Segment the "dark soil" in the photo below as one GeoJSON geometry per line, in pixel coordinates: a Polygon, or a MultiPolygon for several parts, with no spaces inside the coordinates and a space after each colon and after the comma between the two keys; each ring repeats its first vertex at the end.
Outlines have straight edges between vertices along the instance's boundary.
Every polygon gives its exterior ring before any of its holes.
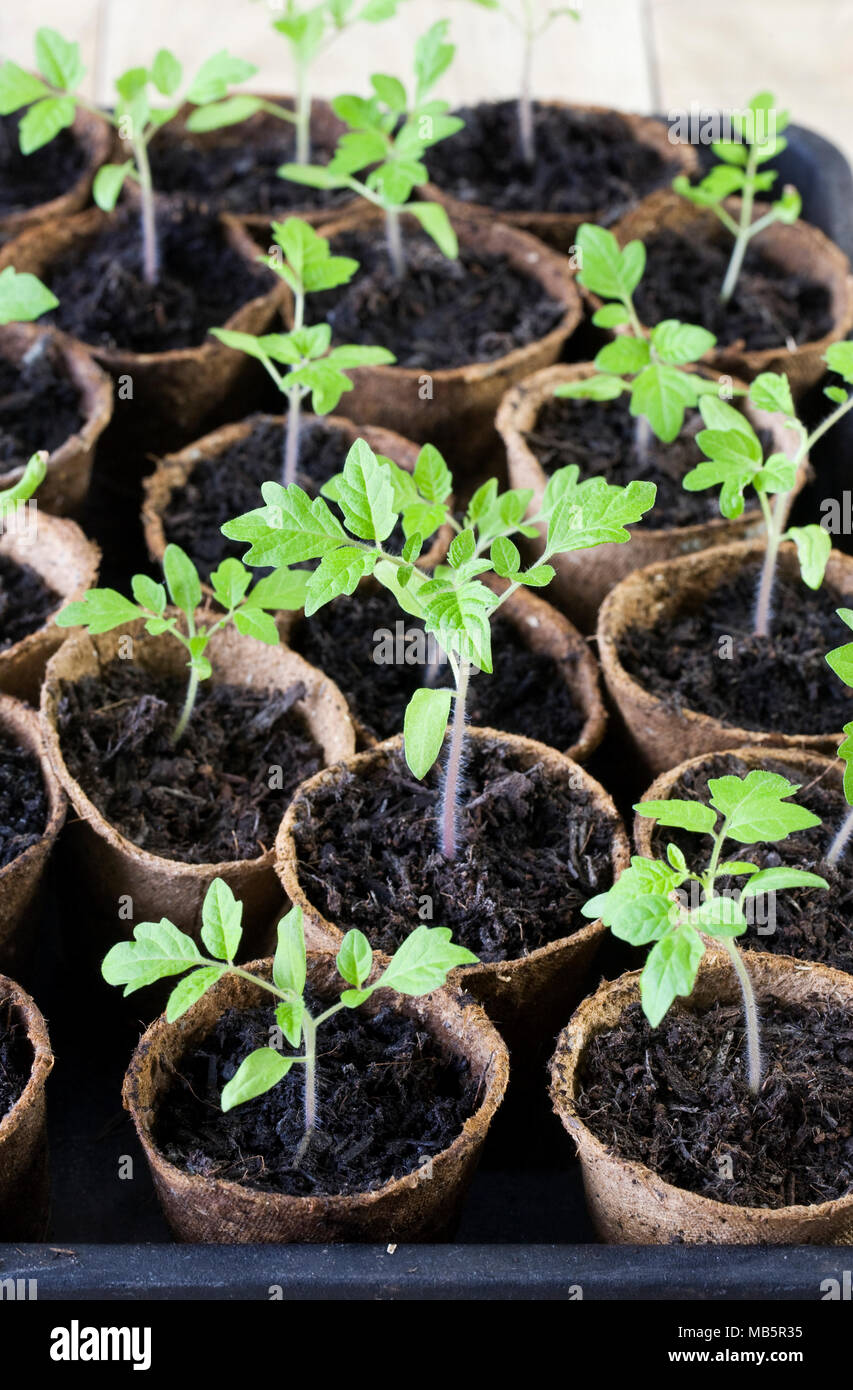
{"type": "Polygon", "coordinates": [[[148,353],[198,346],[206,341],[211,327],[222,326],[246,302],[266,292],[271,282],[269,272],[248,262],[228,244],[223,228],[214,217],[190,209],[160,203],[157,214],[162,270],[158,284],[150,287],[142,278],[142,244],[138,213],[133,209],[119,209],[102,233],[56,262],[45,278],[61,303],[50,317],[59,327],[90,345],[148,353]]]}
{"type": "MultiPolygon", "coordinates": [[[[226,1011],[209,1037],[185,1058],[161,1109],[155,1140],[169,1159],[190,1173],[241,1182],[248,1186],[302,1196],[369,1191],[417,1168],[452,1144],[477,1102],[467,1062],[446,1059],[428,1034],[387,1006],[372,1019],[363,1011],[343,1011],[323,1026],[318,1035],[318,1127],[299,1166],[293,1164],[303,1133],[303,1069],[297,1066],[270,1092],[223,1115],[218,1104],[222,1088],[251,1050],[269,1045],[272,1010],[259,1008],[226,1011]]],[[[308,992],[307,1002],[315,1016],[324,1006],[308,992]]],[[[284,1056],[299,1052],[284,1042],[284,1056]]]]}
{"type": "Polygon", "coordinates": [[[85,150],[69,129],[64,129],[47,145],[29,155],[22,154],[19,145],[18,129],[21,112],[0,117],[0,217],[35,207],[53,200],[69,191],[83,172],[87,158],[85,150]]]}
{"type": "Polygon", "coordinates": [[[535,278],[521,273],[501,257],[461,245],[458,260],[447,260],[428,237],[403,227],[408,272],[401,283],[394,279],[383,234],[378,227],[363,235],[352,231],[334,238],[335,253],[357,258],[362,269],[349,285],[313,297],[318,315],[329,320],[335,342],[384,346],[394,354],[398,366],[434,370],[492,361],[542,338],[559,325],[566,310],[550,297],[535,278]]]}
{"type": "Polygon", "coordinates": [[[634,628],[625,633],[619,643],[619,656],[626,670],[644,687],[662,699],[676,714],[686,707],[736,726],[755,730],[824,733],[840,730],[853,715],[853,697],[826,664],[824,653],[843,642],[847,631],[834,610],[853,601],[853,595],[841,596],[825,588],[814,593],[798,579],[777,575],[770,638],[753,636],[754,607],[759,577],[758,563],[740,569],[735,578],[712,593],[699,611],[686,611],[674,621],[661,621],[649,629],[634,628]],[[732,638],[732,658],[721,657],[720,638],[732,638]]]}
{"type": "Polygon", "coordinates": [[[586,924],[579,907],[591,896],[612,884],[611,841],[614,825],[596,810],[585,790],[574,790],[537,763],[524,770],[512,753],[495,743],[486,748],[469,739],[461,806],[458,855],[451,864],[438,849],[439,788],[435,768],[422,783],[412,778],[399,751],[387,766],[341,773],[334,783],[312,793],[310,805],[300,800],[294,833],[302,886],[313,905],[332,923],[363,930],[375,948],[391,954],[418,922],[425,896],[431,899],[434,921],[452,929],[454,939],[488,962],[520,957],[551,941],[566,937],[586,924]]]}
{"type": "Polygon", "coordinates": [[[34,452],[43,449],[53,453],[81,428],[83,421],[79,391],[67,374],[61,352],[46,337],[40,337],[18,365],[0,356],[0,467],[5,471],[25,464],[34,452]]]}
{"type": "MultiPolygon", "coordinates": [[[[827,863],[826,854],[849,808],[841,791],[818,778],[804,781],[800,770],[769,754],[761,766],[802,786],[791,798],[820,817],[822,825],[795,833],[772,845],[736,846],[728,841],[725,855],[753,862],[762,869],[784,865],[819,874],[829,882],[829,891],[818,889],[788,889],[772,895],[772,917],[765,898],[747,932],[738,940],[743,947],[811,960],[853,973],[853,845],[837,864],[827,863]]],[[[691,769],[682,776],[672,795],[681,799],[709,802],[708,779],[726,775],[745,776],[750,767],[734,754],[708,756],[701,769],[691,769]]],[[[663,858],[668,842],[679,845],[691,867],[705,869],[712,838],[655,826],[652,842],[654,854],[663,858]]],[[[734,891],[743,888],[745,878],[718,878],[719,891],[734,891]]]]}
{"type": "Polygon", "coordinates": [[[748,249],[735,291],[727,307],[720,304],[719,295],[731,253],[731,239],[710,241],[684,236],[666,228],[646,241],[647,266],[634,298],[641,321],[653,325],[669,317],[704,326],[716,335],[719,346],[744,345],[749,351],[821,339],[832,327],[831,301],[828,288],[799,274],[791,273],[765,256],[754,246],[748,249]]]}
{"type": "Polygon", "coordinates": [[[465,121],[465,129],[430,149],[426,157],[431,179],[448,195],[505,211],[545,211],[555,213],[595,213],[595,221],[609,225],[648,192],[671,181],[678,169],[673,161],[665,162],[654,149],[631,138],[627,124],[617,115],[575,112],[537,103],[534,107],[536,158],[533,168],[524,161],[519,140],[517,102],[505,101],[463,108],[456,113],[465,121]]]}
{"type": "Polygon", "coordinates": [[[26,1026],[14,1016],[16,1012],[8,1000],[0,1002],[0,1121],[4,1118],[19,1099],[29,1080],[34,1058],[32,1045],[27,1037],[26,1026]]]}
{"type": "Polygon", "coordinates": [[[184,681],[156,679],[140,668],[119,660],[105,667],[100,675],[65,684],[59,708],[59,731],[67,767],[106,819],[139,848],[187,863],[212,863],[254,858],[270,847],[296,785],[322,767],[323,755],[296,704],[305,694],[304,686],[298,683],[281,692],[203,681],[189,728],[176,748],[170,739],[183,703],[184,681]],[[271,768],[282,768],[282,788],[270,788],[271,768]]]}
{"type": "Polygon", "coordinates": [[[18,563],[7,556],[0,554],[0,651],[7,649],[44,625],[48,618],[62,603],[61,597],[45,582],[37,571],[28,565],[18,563]]]}
{"type": "MultiPolygon", "coordinates": [[[[402,731],[405,709],[413,693],[427,682],[425,665],[396,659],[407,651],[429,656],[426,643],[415,634],[423,634],[423,626],[414,616],[401,620],[399,606],[386,590],[374,594],[361,588],[351,597],[335,601],[295,627],[288,644],[336,681],[365,731],[379,741],[402,731]],[[391,634],[395,643],[395,663],[377,662],[377,655],[382,655],[381,640],[374,635],[382,630],[391,634]]],[[[584,720],[565,683],[561,662],[529,651],[508,619],[499,613],[492,624],[493,674],[478,673],[473,680],[467,704],[468,722],[537,739],[560,749],[568,749],[580,735],[584,720]]],[[[453,686],[449,664],[441,664],[432,685],[453,686]]]]}
{"type": "Polygon", "coordinates": [[[42,838],[48,821],[48,803],[39,763],[35,756],[8,736],[0,732],[0,870],[42,838]]]}
{"type": "Polygon", "coordinates": [[[718,1004],[698,1016],[677,1003],[657,1029],[651,1029],[638,1002],[626,1011],[619,1025],[595,1036],[585,1054],[577,1107],[591,1131],[623,1158],[640,1162],[674,1185],[727,1204],[771,1208],[819,1203],[843,1196],[853,1190],[853,1014],[841,1008],[802,1007],[767,998],[760,1006],[765,1072],[759,1097],[753,1097],[746,1084],[742,1007],[718,1004]],[[724,1156],[732,1157],[733,1178],[722,1176],[724,1156]]]}

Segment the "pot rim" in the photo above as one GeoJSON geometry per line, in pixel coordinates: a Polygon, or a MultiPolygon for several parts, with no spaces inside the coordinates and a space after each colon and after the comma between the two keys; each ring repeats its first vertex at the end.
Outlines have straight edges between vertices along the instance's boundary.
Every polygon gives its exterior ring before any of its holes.
{"type": "Polygon", "coordinates": [[[54,1057],[50,1043],[45,1019],[32,997],[10,977],[0,974],[0,1002],[11,1002],[21,1013],[25,1021],[28,1039],[33,1050],[33,1059],[30,1074],[23,1090],[10,1109],[0,1120],[0,1153],[4,1141],[12,1135],[22,1111],[29,1107],[43,1089],[47,1078],[54,1065],[54,1057]]]}
{"type": "MultiPolygon", "coordinates": [[[[46,637],[58,637],[60,646],[66,641],[64,630],[56,627],[55,618],[68,603],[80,599],[86,591],[96,585],[101,557],[100,547],[87,536],[73,519],[54,515],[39,510],[38,530],[46,529],[51,546],[67,550],[70,545],[79,549],[81,560],[85,557],[86,566],[83,580],[78,584],[70,586],[39,627],[28,633],[18,641],[0,651],[0,670],[23,655],[32,655],[43,643],[46,637]]],[[[34,557],[14,562],[29,564],[44,581],[42,570],[34,557]]],[[[2,553],[2,535],[0,535],[0,553],[2,553]]]]}
{"type": "Polygon", "coordinates": [[[66,217],[84,208],[88,200],[95,174],[100,166],[106,162],[114,146],[113,130],[98,116],[77,105],[71,129],[74,136],[86,154],[85,164],[79,176],[69,188],[49,201],[0,216],[0,228],[8,229],[10,240],[55,218],[66,217]]]}
{"type": "Polygon", "coordinates": [[[46,824],[39,839],[0,869],[0,886],[40,853],[44,841],[54,841],[65,820],[67,805],[65,793],[48,757],[42,736],[37,712],[11,696],[0,694],[0,730],[11,736],[17,744],[32,754],[38,762],[45,789],[48,807],[46,824]]]}

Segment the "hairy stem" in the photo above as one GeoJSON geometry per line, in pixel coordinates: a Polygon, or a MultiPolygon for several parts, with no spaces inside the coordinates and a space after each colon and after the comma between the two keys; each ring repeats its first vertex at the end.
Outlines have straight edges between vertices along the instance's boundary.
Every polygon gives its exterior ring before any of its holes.
{"type": "Polygon", "coordinates": [[[300,66],[298,70],[297,90],[296,131],[296,163],[307,164],[311,162],[311,100],[306,67],[300,66]]]}
{"type": "Polygon", "coordinates": [[[652,438],[652,430],[648,421],[643,415],[638,415],[635,420],[634,433],[634,445],[638,463],[643,467],[647,465],[652,438]]]}
{"type": "Polygon", "coordinates": [[[441,850],[447,860],[452,861],[456,858],[458,835],[458,809],[465,728],[465,706],[471,665],[463,658],[460,662],[455,695],[453,718],[448,759],[444,774],[442,793],[441,828],[441,850]]]}
{"type": "Polygon", "coordinates": [[[736,286],[752,231],[751,225],[755,190],[754,183],[757,166],[757,148],[751,147],[748,157],[742,194],[741,211],[738,231],[730,260],[726,272],[720,294],[720,299],[723,304],[728,304],[736,286]]]}
{"type": "Polygon", "coordinates": [[[748,971],[733,938],[727,937],[724,942],[740,985],[743,1001],[746,1025],[748,1073],[748,1084],[751,1092],[756,1096],[759,1092],[762,1076],[762,1066],[759,1025],[757,1004],[748,971]]]}
{"type": "Polygon", "coordinates": [[[286,488],[296,481],[299,455],[301,404],[301,393],[298,389],[288,395],[288,409],[286,425],[283,477],[283,484],[286,488]]]}
{"type": "Polygon", "coordinates": [[[521,79],[518,106],[520,145],[523,157],[527,165],[531,167],[535,164],[536,152],[534,112],[532,97],[533,34],[526,32],[524,41],[521,79]]]}
{"type": "Polygon", "coordinates": [[[399,282],[405,278],[406,267],[401,228],[399,210],[395,208],[385,208],[387,245],[394,275],[399,282]]]}
{"type": "Polygon", "coordinates": [[[316,1127],[317,1103],[316,1042],[317,1022],[308,1015],[307,1010],[303,1010],[303,1042],[305,1066],[304,1081],[304,1133],[294,1157],[294,1166],[297,1167],[302,1161],[309,1146],[316,1127]]]}
{"type": "Polygon", "coordinates": [[[756,602],[754,629],[754,636],[768,637],[770,624],[772,596],[779,548],[788,511],[787,494],[779,493],[772,511],[764,493],[759,493],[759,498],[765,518],[767,533],[767,540],[756,602]]]}
{"type": "Polygon", "coordinates": [[[172,735],[172,743],[177,744],[185,732],[194,709],[200,678],[198,670],[192,665],[190,672],[184,703],[180,717],[172,735]]]}
{"type": "Polygon", "coordinates": [[[833,840],[827,856],[827,861],[832,864],[836,864],[840,857],[848,840],[853,832],[853,810],[851,808],[833,840]]]}
{"type": "Polygon", "coordinates": [[[147,147],[143,138],[133,142],[133,147],[139,180],[143,253],[143,276],[146,283],[150,285],[156,284],[159,273],[159,249],[157,240],[155,207],[153,186],[147,147]]]}

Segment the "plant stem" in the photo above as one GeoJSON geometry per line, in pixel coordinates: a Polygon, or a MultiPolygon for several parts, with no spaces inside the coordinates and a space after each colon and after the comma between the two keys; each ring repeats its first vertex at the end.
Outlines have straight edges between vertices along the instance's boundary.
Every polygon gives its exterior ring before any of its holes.
{"type": "Polygon", "coordinates": [[[316,1043],[317,1023],[304,1009],[303,1014],[303,1044],[305,1057],[304,1116],[305,1130],[294,1159],[294,1166],[299,1166],[308,1148],[316,1126],[317,1103],[316,1056],[316,1043]]]}
{"type": "Polygon", "coordinates": [[[762,1077],[762,1066],[758,1012],[754,993],[748,971],[733,938],[726,937],[725,945],[738,979],[742,994],[746,1024],[748,1072],[748,1082],[751,1093],[758,1095],[762,1077]]]}
{"type": "Polygon", "coordinates": [[[385,207],[387,245],[394,275],[397,280],[401,281],[405,278],[406,268],[400,223],[399,208],[385,207]]]}
{"type": "Polygon", "coordinates": [[[465,660],[460,659],[448,761],[444,773],[442,793],[441,834],[441,847],[444,857],[450,861],[455,860],[457,852],[458,826],[458,807],[465,728],[465,706],[471,665],[465,660]]]}
{"type": "Polygon", "coordinates": [[[159,251],[157,239],[154,193],[147,146],[143,137],[133,140],[133,149],[139,180],[143,251],[143,276],[146,283],[150,285],[156,284],[159,273],[159,251]]]}
{"type": "Polygon", "coordinates": [[[297,79],[296,143],[296,161],[300,164],[309,164],[311,160],[311,101],[308,80],[307,68],[303,65],[299,65],[297,79]]]}
{"type": "Polygon", "coordinates": [[[851,808],[833,840],[826,860],[833,865],[837,863],[846,844],[853,832],[853,810],[851,808]]]}
{"type": "Polygon", "coordinates": [[[286,488],[296,481],[299,456],[300,422],[302,392],[298,389],[288,394],[288,409],[285,438],[285,451],[283,477],[283,484],[286,488]]]}
{"type": "Polygon", "coordinates": [[[531,168],[535,163],[536,154],[534,114],[532,96],[533,33],[528,27],[524,37],[521,80],[518,104],[519,130],[522,155],[526,164],[531,168]]]}
{"type": "Polygon", "coordinates": [[[758,146],[750,146],[745,173],[745,180],[742,193],[740,221],[735,243],[720,293],[720,299],[723,304],[728,304],[735,289],[751,234],[752,215],[755,191],[754,184],[757,166],[758,146]]]}
{"type": "Polygon", "coordinates": [[[634,445],[638,463],[644,468],[647,464],[652,435],[651,427],[647,419],[643,415],[638,415],[635,420],[634,435],[634,445]]]}
{"type": "Polygon", "coordinates": [[[184,703],[181,715],[172,736],[172,743],[177,744],[186,730],[194,708],[200,679],[199,672],[193,664],[190,670],[190,674],[184,703]]]}
{"type": "Polygon", "coordinates": [[[767,532],[767,539],[756,604],[754,628],[754,635],[764,637],[769,635],[772,595],[778,554],[789,504],[787,500],[788,494],[778,493],[772,511],[766,496],[762,491],[758,493],[764,515],[767,532]]]}

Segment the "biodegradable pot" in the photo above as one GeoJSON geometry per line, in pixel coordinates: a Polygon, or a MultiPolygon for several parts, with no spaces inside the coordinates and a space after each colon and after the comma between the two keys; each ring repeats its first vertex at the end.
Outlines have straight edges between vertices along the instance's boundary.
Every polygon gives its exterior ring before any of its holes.
{"type": "MultiPolygon", "coordinates": [[[[553,590],[557,600],[584,632],[594,631],[598,611],[606,595],[623,577],[641,567],[737,540],[756,539],[764,534],[763,518],[759,506],[750,506],[733,522],[721,516],[693,525],[654,529],[653,514],[632,530],[629,543],[609,543],[590,549],[552,557],[550,562],[555,571],[553,590]]],[[[533,489],[530,511],[536,513],[540,508],[549,478],[524,436],[534,428],[541,408],[554,397],[555,388],[565,383],[579,381],[598,374],[593,362],[551,366],[513,387],[503,398],[495,421],[507,452],[510,487],[533,489]]],[[[794,436],[782,426],[779,415],[760,411],[747,402],[744,412],[756,430],[770,433],[774,451],[789,452],[794,436]]],[[[532,552],[538,557],[543,553],[547,528],[543,522],[539,527],[541,539],[530,543],[532,552]]],[[[793,496],[798,495],[810,474],[807,460],[802,463],[793,496]]],[[[599,408],[594,401],[588,403],[592,411],[599,408]]]]}
{"type": "MultiPolygon", "coordinates": [[[[113,412],[113,393],[111,380],[80,343],[55,329],[15,323],[0,327],[0,357],[18,366],[27,355],[54,346],[59,352],[66,374],[79,393],[81,427],[49,456],[46,477],[37,492],[38,506],[55,515],[76,514],[88,492],[96,444],[109,423],[113,412]]],[[[15,485],[24,473],[23,465],[0,474],[0,491],[15,485]]]]}
{"type": "MultiPolygon", "coordinates": [[[[164,518],[174,494],[184,487],[198,463],[226,451],[251,435],[257,423],[280,427],[284,441],[286,416],[255,415],[237,423],[223,426],[176,453],[162,458],[153,473],[144,480],[144,496],[142,520],[148,554],[154,562],[161,563],[167,542],[164,525],[164,518]]],[[[358,426],[348,419],[333,415],[318,417],[309,415],[302,418],[308,423],[318,422],[346,434],[349,446],[359,438],[364,438],[375,453],[389,457],[407,471],[412,473],[420,447],[390,430],[368,426],[358,426]]],[[[431,567],[443,560],[452,536],[451,527],[443,527],[419,562],[422,566],[431,567]]]]}
{"type": "MultiPolygon", "coordinates": [[[[165,1216],[179,1240],[203,1243],[335,1242],[370,1241],[378,1243],[434,1239],[453,1223],[475,1168],[492,1119],[502,1099],[508,1080],[508,1056],[505,1046],[482,1010],[448,988],[417,999],[382,993],[362,1006],[371,1015],[388,1003],[439,1041],[446,1055],[466,1060],[479,1085],[477,1110],[467,1119],[458,1137],[427,1164],[376,1189],[349,1196],[293,1196],[262,1191],[231,1181],[193,1175],[169,1162],[157,1148],[152,1132],[171,1077],[188,1051],[208,1036],[224,1010],[265,1004],[271,997],[254,983],[231,975],[222,978],[177,1023],[169,1025],[161,1015],[141,1038],[124,1081],[124,1105],[132,1115],[165,1216]]],[[[340,982],[332,954],[309,951],[308,964],[310,982],[323,999],[335,999],[340,982]]],[[[270,978],[271,961],[256,961],[247,968],[270,978]]]]}
{"type": "MultiPolygon", "coordinates": [[[[361,367],[352,373],[354,389],[347,397],[347,411],[352,420],[382,425],[420,442],[432,442],[451,454],[457,480],[473,477],[477,464],[489,460],[497,444],[493,417],[507,387],[557,360],[565,343],[582,319],[581,299],[565,258],[524,232],[495,221],[463,215],[452,220],[461,246],[505,258],[514,268],[528,276],[565,308],[561,322],[544,337],[494,360],[441,369],[387,365],[361,367]],[[423,379],[431,381],[432,397],[422,399],[423,379]]],[[[365,231],[376,239],[384,238],[384,214],[377,208],[337,220],[324,227],[323,233],[329,240],[351,231],[365,231]]],[[[402,216],[403,236],[420,228],[411,215],[402,216]]]]}
{"type": "Polygon", "coordinates": [[[0,1242],[44,1240],[49,1210],[48,1154],[45,1103],[45,1083],[54,1062],[44,1018],[32,999],[12,980],[0,974],[0,1006],[11,1003],[14,1018],[24,1025],[33,1051],[33,1061],[29,1078],[23,1092],[7,1114],[0,1118],[0,1242]]]}
{"type": "MultiPolygon", "coordinates": [[[[93,637],[81,633],[65,645],[48,666],[41,701],[42,732],[52,765],[79,818],[67,826],[68,857],[83,882],[91,910],[115,925],[119,898],[127,894],[133,902],[133,921],[168,919],[189,933],[198,931],[202,901],[213,878],[222,877],[244,903],[245,953],[270,944],[265,934],[282,899],[274,871],[272,847],[254,859],[205,864],[188,863],[149,852],[133,844],[104,817],[66,766],[58,730],[58,710],[64,684],[97,674],[119,656],[120,645],[129,635],[134,643],[133,660],[156,679],[171,676],[186,677],[186,655],[178,643],[146,636],[142,620],[115,632],[93,637]]],[[[330,764],[350,755],[354,747],[354,735],[344,699],[334,684],[293,652],[267,646],[228,627],[214,635],[207,649],[215,681],[280,690],[303,680],[308,692],[298,706],[330,764]]]]}
{"type": "MultiPolygon", "coordinates": [[[[789,349],[782,343],[771,349],[747,350],[739,343],[712,349],[701,359],[715,371],[752,381],[762,371],[782,372],[787,375],[796,399],[820,381],[825,372],[824,354],[829,345],[846,337],[853,326],[853,278],[848,257],[822,231],[808,223],[799,221],[790,226],[777,221],[758,233],[750,245],[787,271],[796,273],[827,288],[830,295],[831,330],[821,339],[789,349]]],[[[695,241],[719,241],[730,236],[711,209],[699,208],[670,189],[653,192],[612,229],[620,245],[636,238],[646,243],[666,228],[695,241]]],[[[740,199],[732,198],[723,204],[737,222],[740,216],[740,199]]],[[[759,203],[754,211],[757,219],[767,208],[759,203]]],[[[589,294],[586,298],[597,307],[600,301],[589,294]]]]}
{"type": "MultiPolygon", "coordinates": [[[[575,1108],[585,1051],[594,1035],[613,1027],[628,1006],[639,1001],[639,971],[605,983],[580,1006],[560,1036],[551,1065],[551,1093],[555,1111],[576,1144],[582,1168],[587,1203],[598,1235],[610,1244],[853,1244],[853,1194],[825,1203],[774,1208],[754,1208],[725,1204],[671,1185],[644,1164],[620,1158],[590,1131],[575,1108]]],[[[759,1004],[768,997],[803,1006],[844,1005],[853,1010],[853,978],[843,972],[781,956],[751,952],[748,968],[759,1004]]],[[[717,950],[706,953],[688,1006],[700,1011],[718,1001],[732,1003],[740,1000],[740,989],[727,953],[717,950]]]]}
{"type": "MultiPolygon", "coordinates": [[[[701,605],[703,599],[764,553],[764,541],[721,546],[639,570],[626,577],[606,598],[599,614],[597,641],[607,689],[646,768],[655,776],[703,753],[734,750],[742,746],[794,749],[834,756],[843,734],[745,730],[689,708],[674,709],[668,702],[644,688],[624,669],[619,654],[620,639],[629,629],[651,629],[659,620],[674,621],[684,613],[701,605]]],[[[833,549],[826,568],[825,587],[841,594],[853,589],[853,558],[833,549]]],[[[779,549],[778,572],[794,577],[800,573],[793,544],[788,541],[779,549]]]]}
{"type": "MultiPolygon", "coordinates": [[[[515,1048],[525,1049],[559,1026],[559,1016],[580,995],[606,929],[600,920],[586,924],[570,936],[555,940],[520,958],[456,968],[449,977],[452,983],[474,995],[515,1048]]],[[[306,940],[313,948],[338,951],[343,935],[342,929],[322,916],[302,888],[294,831],[299,818],[311,814],[311,798],[320,787],[338,780],[343,772],[358,773],[369,766],[386,765],[403,746],[401,734],[303,782],[289,806],[276,841],[276,868],[289,899],[302,908],[306,940]]],[[[615,878],[630,862],[630,844],[615,806],[608,793],[584,769],[564,755],[536,741],[486,728],[470,728],[466,732],[467,739],[509,745],[524,768],[542,762],[555,777],[572,778],[573,784],[589,793],[597,809],[613,824],[612,864],[615,878]]]]}
{"type": "Polygon", "coordinates": [[[24,705],[6,696],[0,696],[0,731],[32,754],[39,763],[47,800],[47,821],[40,839],[0,869],[0,967],[20,976],[32,957],[36,933],[33,915],[44,874],[57,837],[65,819],[66,798],[46,754],[36,713],[24,705]]]}
{"type": "MultiPolygon", "coordinates": [[[[531,234],[559,252],[568,253],[573,246],[579,225],[588,222],[607,226],[607,209],[596,209],[578,213],[557,212],[534,209],[496,209],[485,204],[461,199],[445,192],[437,185],[430,183],[422,191],[426,197],[443,205],[453,219],[469,215],[493,220],[498,218],[505,224],[531,234]]],[[[656,119],[618,111],[618,115],[627,127],[626,135],[640,144],[647,145],[673,166],[671,176],[682,173],[692,177],[698,169],[698,158],[695,148],[687,144],[670,142],[665,125],[656,119]]],[[[580,105],[556,101],[536,102],[537,107],[546,106],[593,117],[614,115],[613,109],[592,105],[580,105]]]]}
{"type": "MultiPolygon", "coordinates": [[[[150,353],[84,344],[90,355],[122,386],[132,381],[132,397],[118,393],[122,408],[115,417],[133,436],[133,443],[140,448],[140,433],[147,441],[190,436],[215,409],[220,409],[236,394],[254,370],[252,360],[210,336],[197,346],[150,353]]],[[[60,260],[91,242],[109,226],[112,215],[95,208],[70,218],[28,231],[0,251],[0,270],[11,264],[19,271],[30,271],[50,284],[52,267],[60,260]]],[[[285,282],[267,273],[259,293],[240,306],[222,327],[258,335],[270,327],[289,296],[285,282]]],[[[258,249],[248,232],[236,218],[223,214],[220,218],[227,242],[250,265],[257,266],[258,249]]]]}
{"type": "Polygon", "coordinates": [[[115,141],[113,131],[106,121],[78,106],[71,129],[75,139],[84,149],[86,156],[85,168],[68,190],[47,202],[0,215],[0,245],[34,227],[50,222],[57,222],[77,212],[88,204],[93,180],[98,169],[109,160],[115,141]]]}
{"type": "Polygon", "coordinates": [[[0,651],[0,691],[33,704],[38,704],[39,691],[46,666],[52,655],[68,639],[69,631],[55,626],[54,617],[67,603],[78,600],[96,584],[100,559],[100,549],[87,538],[74,521],[27,509],[24,514],[26,521],[0,534],[0,555],[20,565],[26,565],[38,572],[44,582],[61,597],[54,612],[43,625],[12,645],[0,651]]]}

